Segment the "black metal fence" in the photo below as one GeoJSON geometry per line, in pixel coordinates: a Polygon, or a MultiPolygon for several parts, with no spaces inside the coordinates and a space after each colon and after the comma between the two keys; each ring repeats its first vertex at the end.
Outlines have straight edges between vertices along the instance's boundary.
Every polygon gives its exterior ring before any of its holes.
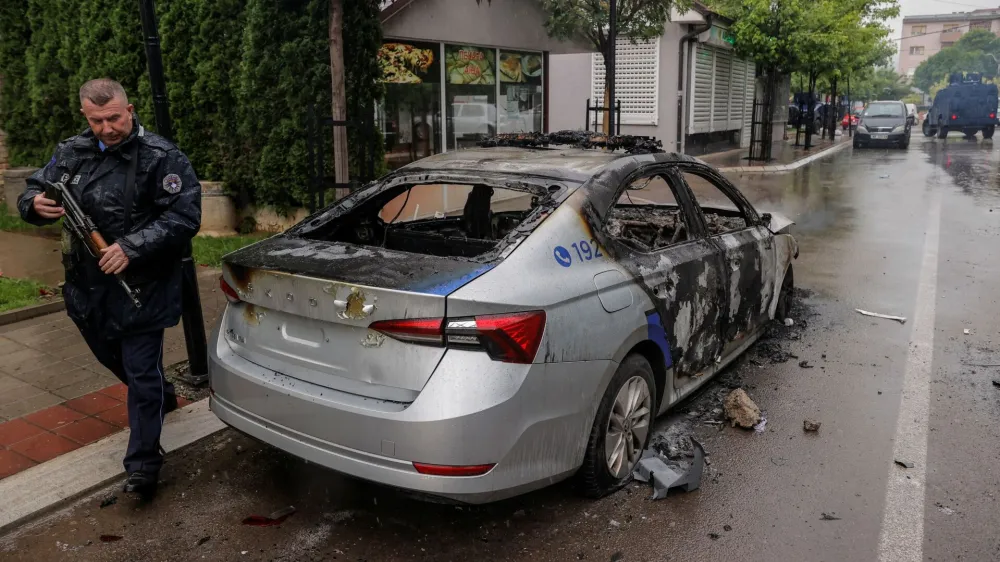
{"type": "Polygon", "coordinates": [[[752,161],[768,161],[772,159],[773,124],[775,91],[777,87],[777,81],[773,73],[767,73],[764,77],[763,95],[759,97],[755,96],[753,104],[751,122],[751,136],[748,159],[752,161]]]}
{"type": "Polygon", "coordinates": [[[346,189],[352,191],[375,179],[375,161],[377,152],[374,148],[379,136],[375,134],[375,117],[374,108],[361,107],[359,119],[343,121],[336,121],[330,116],[318,117],[315,106],[311,104],[308,108],[306,137],[307,149],[307,161],[310,179],[308,208],[311,213],[326,206],[326,195],[329,190],[338,189],[346,189]],[[360,157],[357,175],[346,183],[337,183],[335,177],[327,174],[326,156],[328,148],[332,147],[333,130],[337,127],[357,128],[360,133],[360,157]]]}
{"type": "MultiPolygon", "coordinates": [[[[599,117],[609,110],[609,108],[601,105],[591,105],[591,98],[586,99],[585,131],[590,131],[593,124],[593,131],[597,131],[600,124],[599,117]],[[593,113],[593,119],[590,118],[593,113]]],[[[621,100],[615,101],[615,117],[614,121],[615,127],[615,131],[611,131],[611,134],[621,135],[621,100]]]]}

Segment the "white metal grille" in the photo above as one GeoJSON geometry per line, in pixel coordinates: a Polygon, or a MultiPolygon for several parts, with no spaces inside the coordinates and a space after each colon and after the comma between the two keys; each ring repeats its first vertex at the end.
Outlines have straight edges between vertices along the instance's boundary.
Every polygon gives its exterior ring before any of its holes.
{"type": "MultiPolygon", "coordinates": [[[[621,100],[622,108],[621,124],[656,125],[658,118],[658,81],[659,59],[659,38],[646,42],[638,42],[634,44],[627,38],[618,38],[616,52],[616,70],[615,74],[616,98],[621,100]]],[[[592,105],[602,105],[604,100],[605,68],[602,54],[596,53],[592,56],[592,105]]]]}

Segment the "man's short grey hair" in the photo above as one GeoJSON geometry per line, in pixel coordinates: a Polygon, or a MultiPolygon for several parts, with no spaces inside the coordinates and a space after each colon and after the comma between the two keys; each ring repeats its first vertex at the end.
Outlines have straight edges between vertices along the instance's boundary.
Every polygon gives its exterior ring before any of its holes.
{"type": "Polygon", "coordinates": [[[99,78],[87,82],[81,86],[79,94],[81,105],[86,99],[98,106],[103,106],[110,102],[113,98],[121,98],[127,105],[128,101],[127,95],[122,85],[117,81],[107,78],[99,78]]]}

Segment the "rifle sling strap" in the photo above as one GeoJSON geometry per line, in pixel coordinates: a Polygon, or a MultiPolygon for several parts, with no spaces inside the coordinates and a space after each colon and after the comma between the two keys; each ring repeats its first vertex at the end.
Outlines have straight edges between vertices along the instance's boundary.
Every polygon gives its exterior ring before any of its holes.
{"type": "Polygon", "coordinates": [[[135,193],[135,183],[138,161],[138,151],[140,139],[136,137],[129,148],[130,159],[129,159],[123,198],[123,207],[124,211],[123,220],[122,237],[127,236],[130,232],[132,224],[132,210],[135,193]]]}

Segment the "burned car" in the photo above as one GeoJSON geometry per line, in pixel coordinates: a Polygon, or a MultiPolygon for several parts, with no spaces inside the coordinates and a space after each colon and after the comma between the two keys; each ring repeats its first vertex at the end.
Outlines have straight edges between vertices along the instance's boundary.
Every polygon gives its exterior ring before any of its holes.
{"type": "Polygon", "coordinates": [[[221,286],[230,301],[210,344],[211,409],[226,424],[294,455],[355,477],[458,502],[482,503],[505,498],[575,476],[586,495],[601,496],[626,484],[649,439],[653,419],[699,388],[755,341],[771,318],[783,316],[791,295],[796,241],[785,231],[791,223],[777,215],[759,213],[730,182],[704,162],[683,155],[550,146],[480,148],[440,154],[408,165],[311,216],[288,231],[225,256],[221,286]]]}

